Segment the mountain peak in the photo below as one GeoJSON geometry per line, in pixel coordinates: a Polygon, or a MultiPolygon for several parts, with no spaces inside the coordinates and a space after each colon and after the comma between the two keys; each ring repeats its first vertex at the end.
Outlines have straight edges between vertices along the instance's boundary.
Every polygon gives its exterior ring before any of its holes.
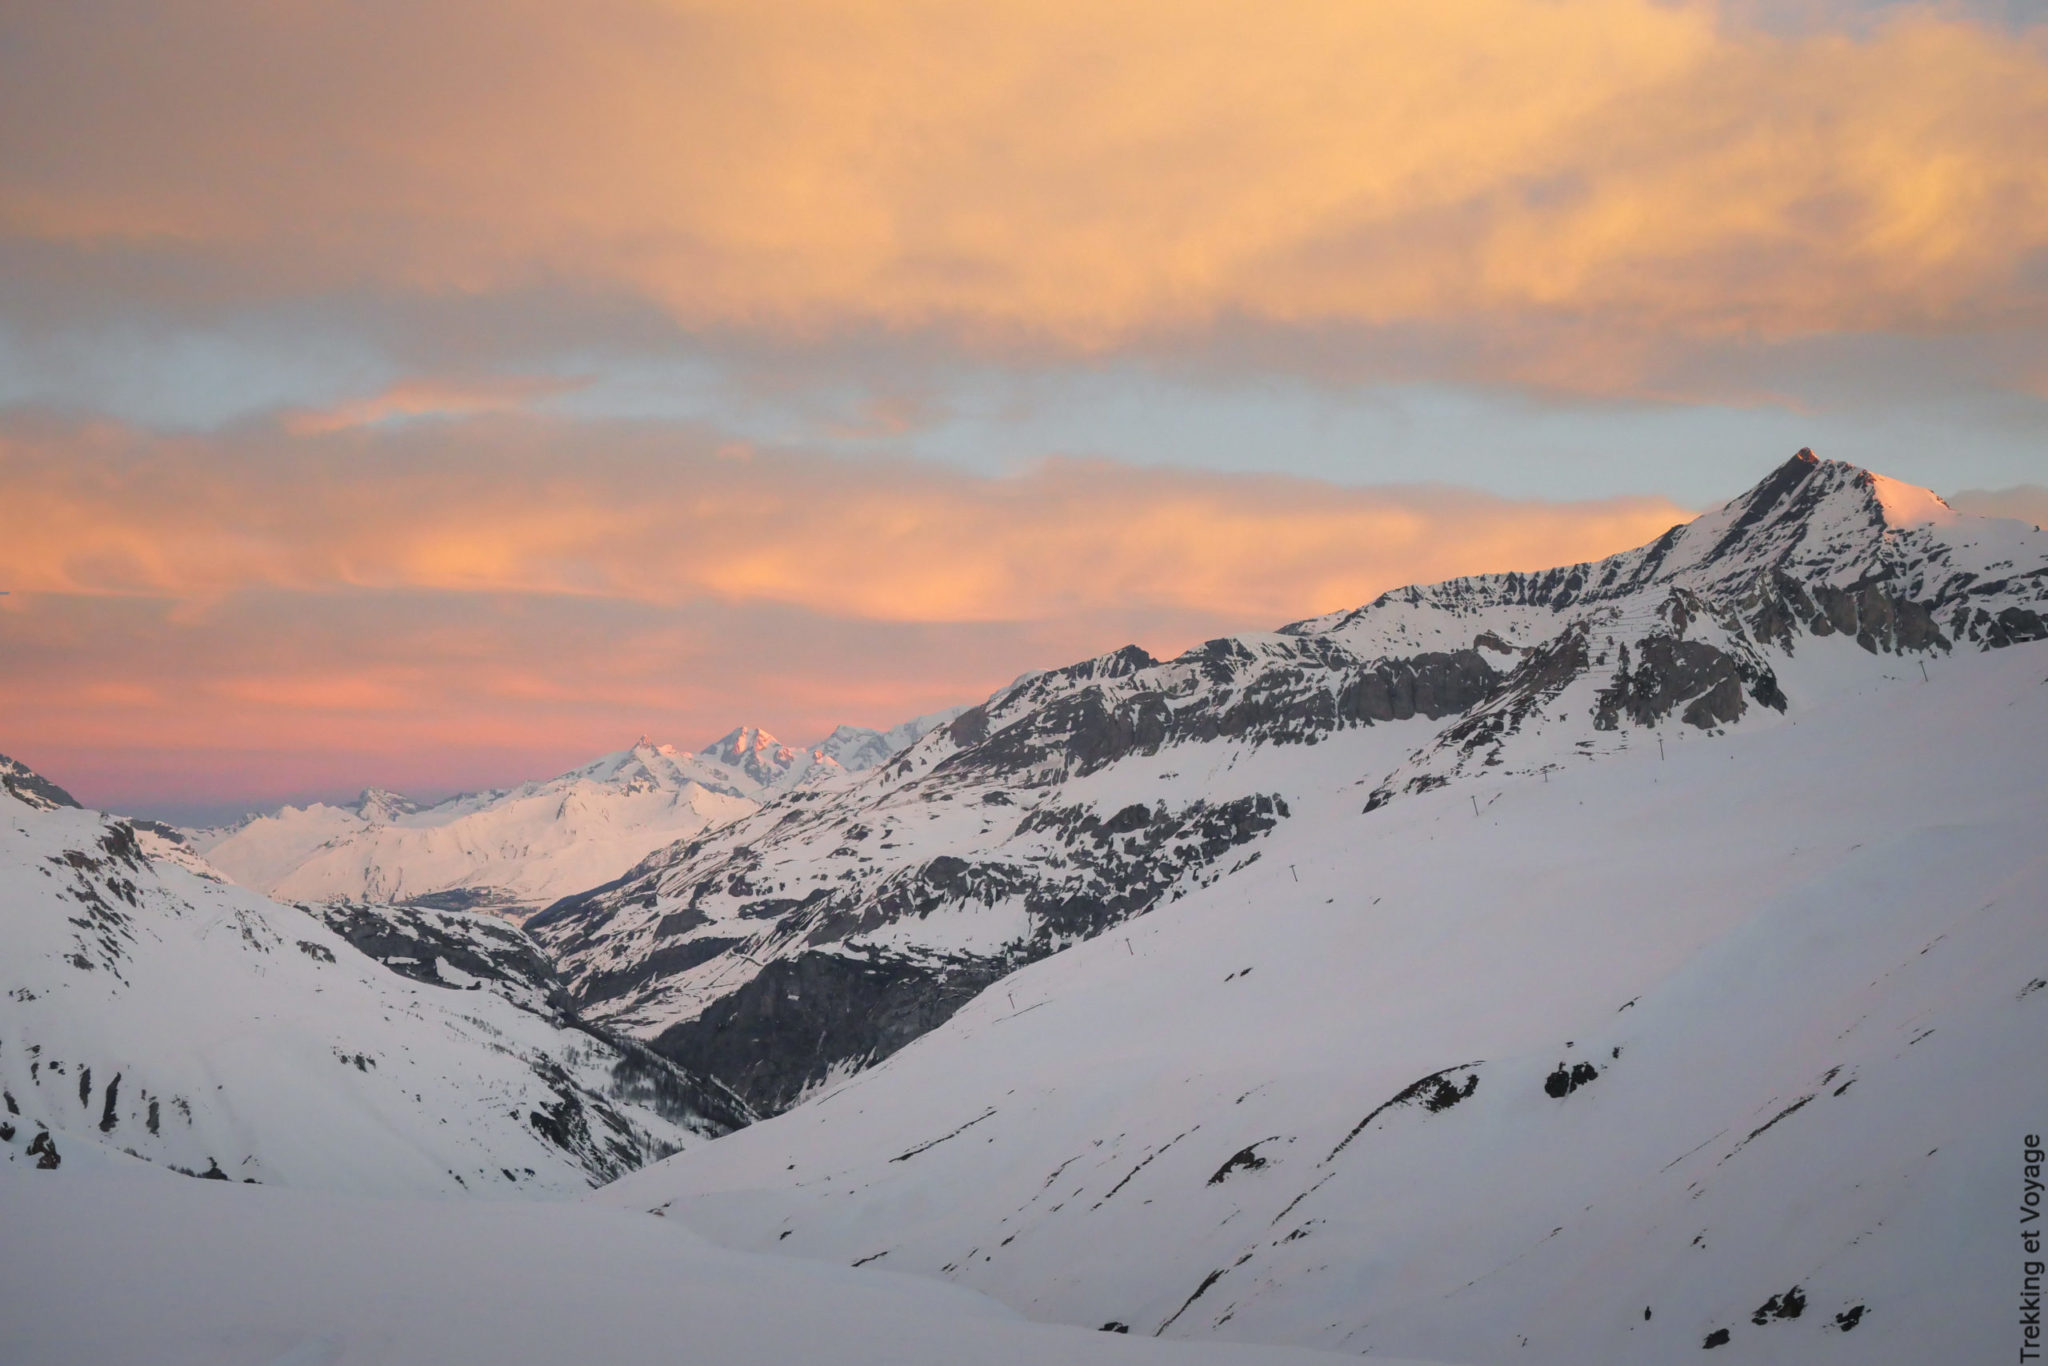
{"type": "Polygon", "coordinates": [[[25,765],[5,755],[0,755],[0,789],[35,809],[47,810],[59,807],[78,807],[79,803],[65,790],[25,765]]]}
{"type": "Polygon", "coordinates": [[[764,786],[773,786],[800,765],[801,752],[778,741],[773,735],[758,727],[744,725],[735,728],[699,753],[726,767],[739,770],[764,786]]]}
{"type": "Polygon", "coordinates": [[[1701,519],[1701,524],[1720,523],[1720,535],[1704,559],[1708,564],[1724,557],[1734,548],[1776,528],[1798,527],[1804,536],[1865,534],[1953,524],[1959,516],[1933,491],[1847,462],[1821,459],[1809,448],[1802,448],[1749,491],[1701,519]]]}
{"type": "Polygon", "coordinates": [[[358,815],[370,824],[387,824],[401,816],[416,813],[419,809],[418,804],[404,795],[375,787],[364,789],[359,797],[356,810],[358,815]]]}

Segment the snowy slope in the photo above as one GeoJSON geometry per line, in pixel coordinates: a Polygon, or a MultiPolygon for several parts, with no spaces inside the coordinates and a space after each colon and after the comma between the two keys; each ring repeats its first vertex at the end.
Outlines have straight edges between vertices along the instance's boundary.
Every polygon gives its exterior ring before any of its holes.
{"type": "Polygon", "coordinates": [[[1260,844],[1265,858],[1121,930],[1023,968],[895,1056],[784,1114],[626,1178],[591,1198],[622,1209],[658,1209],[732,1247],[912,1271],[985,1291],[1038,1319],[1185,1336],[1531,1366],[1685,1361],[1882,1363],[1994,1360],[2016,1341],[2022,1135],[2039,1131],[2048,1083],[2048,645],[1965,653],[1846,676],[1856,645],[1804,639],[1799,657],[1831,690],[1768,727],[1664,727],[1666,758],[1652,744],[1546,772],[1490,772],[1362,812],[1356,777],[1377,756],[1336,743],[1240,757],[1297,770],[1291,815],[1260,844]]]}
{"type": "Polygon", "coordinates": [[[118,1165],[118,1158],[94,1171],[0,1171],[6,1237],[0,1239],[0,1359],[16,1366],[536,1366],[582,1363],[712,1366],[1051,1366],[1310,1366],[1342,1360],[1323,1354],[1151,1340],[1028,1323],[983,1297],[912,1278],[733,1253],[711,1247],[671,1221],[562,1203],[403,1203],[185,1181],[118,1165]]]}
{"type": "Polygon", "coordinates": [[[1444,788],[1547,775],[1733,731],[1779,728],[1831,700],[1949,659],[2048,636],[2048,534],[2018,523],[1959,516],[1925,491],[1802,451],[1742,496],[1645,546],[1594,564],[1466,579],[1395,592],[1353,612],[1210,642],[1163,662],[1134,647],[1020,680],[862,776],[789,791],[735,822],[654,854],[614,883],[562,900],[527,923],[557,955],[579,1007],[774,1111],[905,1045],[1014,968],[1105,932],[1260,862],[1302,807],[1336,799],[1376,811],[1444,788]]]}
{"type": "Polygon", "coordinates": [[[645,740],[551,780],[480,794],[465,794],[422,809],[398,794],[370,788],[353,808],[314,803],[215,829],[186,832],[186,838],[207,860],[238,883],[285,900],[398,902],[495,911],[515,917],[621,874],[652,851],[751,812],[774,795],[872,767],[958,714],[958,709],[917,719],[886,731],[843,725],[817,747],[787,747],[759,728],[741,726],[695,754],[645,740]]]}
{"type": "Polygon", "coordinates": [[[416,945],[411,978],[371,959],[315,916],[223,882],[188,850],[133,824],[73,806],[59,789],[8,760],[0,767],[0,1071],[0,1166],[60,1167],[81,1143],[108,1145],[195,1175],[373,1193],[562,1192],[582,1189],[745,1119],[728,1105],[691,1108],[689,1080],[660,1060],[568,1024],[508,971],[519,944],[472,953],[469,933],[447,928],[430,948],[414,926],[391,922],[385,932],[416,945]]]}

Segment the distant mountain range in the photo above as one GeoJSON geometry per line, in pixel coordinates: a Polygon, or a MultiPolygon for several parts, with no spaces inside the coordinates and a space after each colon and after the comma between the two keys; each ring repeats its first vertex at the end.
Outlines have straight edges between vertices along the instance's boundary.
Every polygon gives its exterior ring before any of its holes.
{"type": "Polygon", "coordinates": [[[553,779],[496,791],[460,795],[426,806],[382,789],[366,790],[353,808],[317,803],[252,817],[230,826],[184,832],[189,844],[234,881],[282,899],[321,902],[339,899],[490,911],[516,918],[568,894],[614,878],[657,848],[751,813],[778,794],[866,770],[956,714],[958,709],[904,723],[886,732],[843,725],[816,746],[792,749],[755,727],[740,727],[695,754],[645,739],[553,779]]]}

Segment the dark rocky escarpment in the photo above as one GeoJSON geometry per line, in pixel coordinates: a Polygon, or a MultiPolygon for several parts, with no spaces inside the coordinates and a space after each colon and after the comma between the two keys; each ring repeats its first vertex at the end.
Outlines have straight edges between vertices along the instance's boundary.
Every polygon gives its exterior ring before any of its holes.
{"type": "Polygon", "coordinates": [[[1888,577],[1874,577],[1845,587],[1824,583],[1804,583],[1780,569],[1772,569],[1735,603],[1758,641],[1794,651],[1801,633],[1818,638],[1839,635],[1851,638],[1871,653],[1923,652],[1952,649],[1952,640],[1940,629],[1941,600],[1919,600],[1900,591],[1900,585],[1888,577]]]}
{"type": "Polygon", "coordinates": [[[836,1064],[867,1065],[881,1060],[937,1026],[1015,965],[1007,958],[921,961],[900,956],[814,950],[774,961],[737,990],[720,998],[699,1017],[673,1026],[654,1040],[654,1048],[687,1066],[716,1077],[762,1114],[774,1114],[794,1103],[809,1088],[827,1080],[836,1064]]]}
{"type": "Polygon", "coordinates": [[[1477,648],[1392,659],[1364,659],[1327,640],[1289,641],[1287,654],[1254,653],[1239,641],[1219,638],[1175,660],[1172,676],[1116,695],[1098,687],[1059,693],[1065,675],[1049,675],[1028,686],[1048,692],[1045,700],[1007,725],[996,726],[984,706],[956,719],[950,734],[960,748],[939,763],[934,774],[1036,775],[1042,781],[1091,773],[1134,755],[1153,755],[1173,746],[1219,740],[1277,744],[1312,743],[1336,729],[1423,717],[1434,720],[1463,712],[1491,695],[1500,676],[1477,648]]]}
{"type": "Polygon", "coordinates": [[[563,984],[547,952],[511,924],[482,916],[412,907],[334,901],[308,909],[357,949],[403,976],[437,985],[451,985],[453,979],[440,971],[444,965],[479,984],[488,983],[501,994],[516,995],[520,1003],[566,1000],[563,984]]]}
{"type": "Polygon", "coordinates": [[[1596,729],[1613,730],[1624,718],[1636,725],[1650,728],[1677,712],[1684,723],[1702,729],[1738,722],[1751,698],[1782,712],[1786,703],[1772,673],[1706,642],[1655,634],[1641,640],[1632,664],[1628,645],[1620,645],[1620,660],[1611,684],[1599,693],[1594,719],[1596,729]]]}

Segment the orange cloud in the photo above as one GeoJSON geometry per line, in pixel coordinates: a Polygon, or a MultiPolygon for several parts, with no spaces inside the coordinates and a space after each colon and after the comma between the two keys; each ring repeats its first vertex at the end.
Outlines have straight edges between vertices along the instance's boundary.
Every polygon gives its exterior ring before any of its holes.
{"type": "Polygon", "coordinates": [[[492,415],[297,436],[283,426],[172,438],[112,425],[0,419],[0,604],[0,750],[45,766],[91,800],[149,810],[207,800],[273,801],[370,783],[440,789],[498,784],[563,769],[645,733],[701,744],[741,720],[805,740],[844,720],[877,725],[983,695],[1027,668],[1054,666],[1135,641],[1163,654],[1231,630],[1266,626],[1359,602],[1402,582],[1587,558],[1646,540],[1685,514],[1659,499],[1544,504],[1434,487],[1356,489],[1322,483],[1056,461],[1007,479],[766,449],[735,462],[718,434],[492,415]]]}
{"type": "Polygon", "coordinates": [[[606,598],[664,606],[702,599],[778,604],[850,619],[905,622],[1043,621],[1112,608],[1202,613],[1219,621],[1268,624],[1359,603],[1388,587],[1462,573],[1567,563],[1647,540],[1685,515],[1660,498],[1543,503],[1426,487],[1351,489],[1310,480],[1139,469],[1094,462],[1054,461],[1014,477],[988,478],[904,463],[842,461],[784,451],[734,463],[713,439],[631,426],[483,419],[423,431],[243,432],[216,438],[154,436],[114,425],[0,427],[0,574],[20,592],[215,601],[231,592],[388,590],[606,598]]]}
{"type": "Polygon", "coordinates": [[[651,302],[688,327],[811,336],[846,328],[937,329],[984,346],[1023,342],[1092,352],[1229,324],[1465,327],[1508,369],[1578,388],[1625,388],[1638,377],[1645,338],[1780,338],[1848,331],[1976,326],[2043,297],[2025,265],[2048,246],[2048,27],[2008,34],[1936,9],[1904,9],[1865,35],[1761,33],[1706,4],[1654,0],[1447,0],[1414,6],[1307,0],[1253,7],[1169,0],[1015,2],[610,0],[589,4],[260,5],[222,1],[161,18],[51,8],[10,22],[17,78],[0,91],[0,234],[22,241],[166,251],[271,295],[370,287],[446,296],[570,284],[651,302]]]}
{"type": "Polygon", "coordinates": [[[283,414],[282,423],[291,434],[308,436],[399,419],[468,416],[521,411],[539,399],[574,390],[580,383],[543,377],[510,377],[483,379],[461,384],[423,381],[400,382],[379,393],[318,410],[298,410],[283,414]]]}

